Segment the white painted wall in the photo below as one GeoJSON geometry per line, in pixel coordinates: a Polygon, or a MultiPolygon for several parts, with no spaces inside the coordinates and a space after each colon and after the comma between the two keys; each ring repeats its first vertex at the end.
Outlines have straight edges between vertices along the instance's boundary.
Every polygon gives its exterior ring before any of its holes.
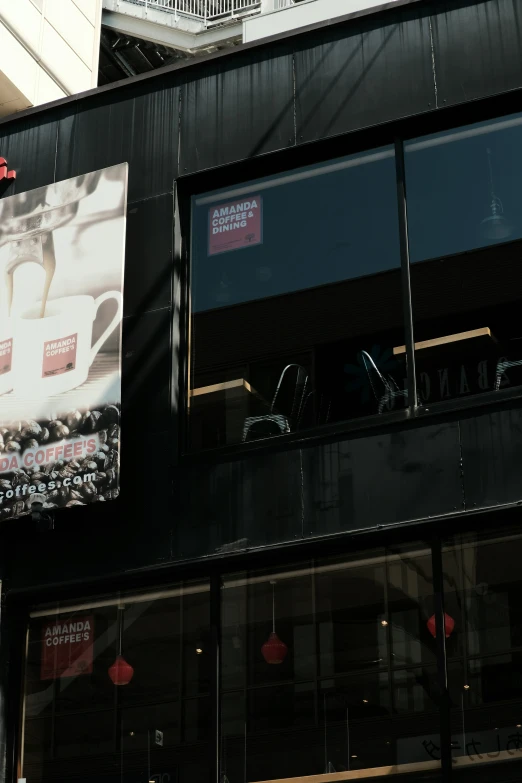
{"type": "Polygon", "coordinates": [[[101,24],[102,0],[0,0],[0,117],[28,107],[38,105],[89,89],[97,85],[101,24]]]}
{"type": "Polygon", "coordinates": [[[306,0],[290,6],[291,0],[262,0],[262,14],[243,20],[243,42],[249,42],[277,34],[288,32],[305,26],[370,8],[384,5],[387,0],[306,0]],[[288,3],[288,7],[282,8],[280,7],[288,3]]]}

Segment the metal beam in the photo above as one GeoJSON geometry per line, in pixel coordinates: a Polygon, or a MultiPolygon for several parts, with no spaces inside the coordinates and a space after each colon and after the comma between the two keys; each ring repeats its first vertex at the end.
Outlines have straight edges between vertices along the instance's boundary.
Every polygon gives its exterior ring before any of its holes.
{"type": "Polygon", "coordinates": [[[125,76],[135,76],[136,72],[120,52],[111,47],[105,39],[102,31],[100,44],[104,52],[108,57],[111,60],[121,69],[125,76]]]}

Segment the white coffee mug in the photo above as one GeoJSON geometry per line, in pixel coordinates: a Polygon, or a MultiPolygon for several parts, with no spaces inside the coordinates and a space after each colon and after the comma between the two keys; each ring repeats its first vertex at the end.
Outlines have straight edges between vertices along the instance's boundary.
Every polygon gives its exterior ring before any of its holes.
{"type": "Polygon", "coordinates": [[[95,299],[88,295],[69,296],[47,302],[45,316],[40,318],[40,302],[13,319],[15,351],[13,357],[14,394],[20,398],[37,398],[50,396],[76,388],[87,380],[89,369],[100,349],[121,320],[123,308],[121,292],[109,291],[95,299]],[[92,340],[93,325],[100,305],[108,299],[116,299],[118,311],[93,347],[92,340]]]}
{"type": "Polygon", "coordinates": [[[12,390],[13,386],[13,374],[12,370],[13,352],[13,327],[11,318],[0,316],[0,394],[4,394],[12,390]]]}

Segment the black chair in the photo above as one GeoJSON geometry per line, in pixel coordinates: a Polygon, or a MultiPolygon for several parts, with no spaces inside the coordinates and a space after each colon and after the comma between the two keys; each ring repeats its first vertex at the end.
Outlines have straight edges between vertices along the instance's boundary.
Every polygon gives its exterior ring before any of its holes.
{"type": "Polygon", "coordinates": [[[261,435],[268,437],[272,435],[283,434],[295,430],[301,415],[308,382],[308,376],[305,369],[297,364],[289,364],[284,369],[280,377],[268,414],[245,418],[243,430],[243,441],[246,441],[252,429],[259,431],[261,435]],[[285,401],[285,393],[289,394],[285,401]]]}
{"type": "Polygon", "coordinates": [[[371,356],[365,351],[361,351],[361,358],[367,374],[371,388],[378,404],[378,414],[383,413],[384,407],[390,403],[396,398],[402,397],[407,399],[407,391],[399,388],[395,380],[390,376],[385,376],[380,372],[371,356]]]}
{"type": "Polygon", "coordinates": [[[302,405],[301,412],[297,424],[296,429],[300,430],[315,426],[320,426],[329,422],[331,410],[331,400],[323,394],[314,390],[307,393],[302,405]]]}

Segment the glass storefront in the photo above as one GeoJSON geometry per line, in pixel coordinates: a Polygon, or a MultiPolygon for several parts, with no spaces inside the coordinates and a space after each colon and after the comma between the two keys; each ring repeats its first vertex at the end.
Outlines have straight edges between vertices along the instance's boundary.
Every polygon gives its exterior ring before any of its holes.
{"type": "Polygon", "coordinates": [[[136,595],[120,595],[54,607],[36,608],[29,619],[21,771],[27,782],[100,779],[112,783],[166,783],[215,780],[211,759],[218,745],[214,730],[218,720],[213,705],[219,702],[220,724],[219,762],[221,783],[253,783],[313,776],[316,783],[365,778],[440,776],[444,737],[450,737],[454,775],[465,781],[471,770],[475,780],[511,781],[510,762],[522,761],[522,686],[518,672],[522,653],[522,613],[519,604],[522,533],[458,536],[442,543],[442,573],[434,572],[432,546],[421,542],[251,571],[223,574],[213,589],[219,591],[221,626],[217,635],[211,633],[211,590],[207,582],[193,582],[136,595]],[[444,586],[446,656],[441,658],[436,636],[437,595],[433,584],[444,586]],[[220,647],[218,681],[212,674],[220,647]],[[447,692],[440,686],[443,671],[447,671],[447,692]]]}
{"type": "Polygon", "coordinates": [[[75,606],[44,609],[36,612],[30,620],[27,657],[23,763],[23,775],[28,781],[65,780],[91,781],[95,777],[110,783],[120,781],[167,783],[208,779],[210,719],[209,698],[211,663],[209,621],[209,584],[204,582],[178,586],[166,591],[129,597],[112,597],[75,606]]]}
{"type": "Polygon", "coordinates": [[[522,536],[516,534],[492,538],[458,537],[445,546],[443,552],[444,585],[447,613],[455,623],[456,633],[452,633],[447,643],[448,673],[453,685],[450,693],[453,754],[457,765],[465,761],[508,760],[522,755],[522,679],[520,675],[520,664],[522,660],[522,611],[519,601],[522,578],[518,562],[522,552],[522,536]]]}
{"type": "Polygon", "coordinates": [[[312,565],[267,573],[237,574],[224,579],[223,604],[222,688],[223,692],[223,770],[229,780],[255,781],[350,772],[371,768],[381,775],[420,760],[420,768],[431,768],[433,759],[418,759],[411,738],[418,734],[419,716],[427,730],[437,736],[438,728],[435,642],[423,617],[433,615],[433,585],[430,550],[417,545],[402,551],[373,551],[360,553],[357,558],[326,560],[312,565]]]}

